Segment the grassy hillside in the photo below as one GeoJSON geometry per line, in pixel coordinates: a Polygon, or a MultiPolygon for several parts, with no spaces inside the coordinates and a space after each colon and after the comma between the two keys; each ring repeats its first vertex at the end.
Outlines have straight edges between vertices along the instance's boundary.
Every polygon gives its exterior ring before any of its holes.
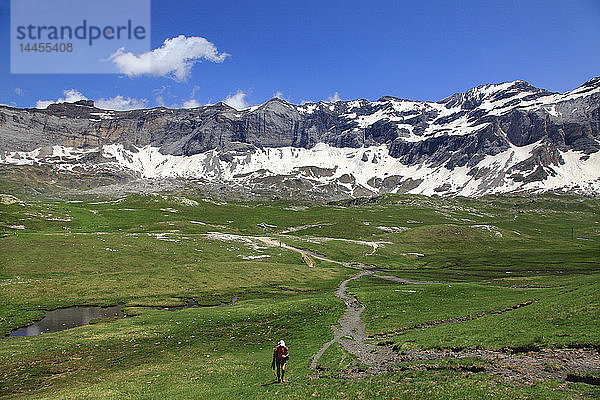
{"type": "Polygon", "coordinates": [[[355,378],[368,369],[336,343],[319,359],[320,379],[310,367],[312,356],[333,336],[331,328],[347,308],[334,294],[340,282],[364,268],[380,272],[351,281],[348,292],[366,307],[362,317],[370,343],[391,346],[395,352],[489,350],[513,354],[552,348],[600,347],[600,201],[568,196],[464,198],[442,199],[397,194],[330,204],[225,202],[171,195],[147,195],[104,201],[23,201],[3,195],[0,200],[0,330],[3,336],[44,316],[43,310],[76,305],[110,305],[123,303],[128,317],[49,334],[0,340],[0,398],[110,399],[117,398],[375,398],[573,398],[600,395],[597,386],[551,378],[530,380],[484,370],[482,363],[502,371],[500,362],[470,358],[401,362],[382,375],[355,378]],[[280,338],[288,342],[291,355],[286,384],[274,384],[269,366],[273,346],[280,338]],[[299,252],[256,239],[263,236],[309,252],[310,266],[299,252]],[[164,307],[182,304],[190,297],[207,306],[167,312],[164,307]],[[427,285],[383,280],[376,275],[435,282],[427,285]]]}

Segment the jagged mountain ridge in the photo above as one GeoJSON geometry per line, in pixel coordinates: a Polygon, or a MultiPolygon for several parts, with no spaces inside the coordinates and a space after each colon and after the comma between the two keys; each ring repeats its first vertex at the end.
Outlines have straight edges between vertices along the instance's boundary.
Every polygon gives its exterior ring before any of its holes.
{"type": "Polygon", "coordinates": [[[402,192],[479,195],[495,192],[570,188],[590,193],[598,192],[600,136],[600,80],[599,76],[568,93],[560,94],[536,88],[523,81],[483,85],[436,102],[423,102],[384,97],[374,102],[363,100],[293,104],[277,99],[241,111],[221,103],[192,109],[171,109],[159,108],[118,112],[98,109],[89,101],[51,105],[45,110],[0,107],[0,162],[13,164],[46,163],[62,170],[124,168],[146,178],[184,177],[271,187],[275,189],[290,183],[299,190],[326,190],[342,197],[391,191],[402,192]]]}

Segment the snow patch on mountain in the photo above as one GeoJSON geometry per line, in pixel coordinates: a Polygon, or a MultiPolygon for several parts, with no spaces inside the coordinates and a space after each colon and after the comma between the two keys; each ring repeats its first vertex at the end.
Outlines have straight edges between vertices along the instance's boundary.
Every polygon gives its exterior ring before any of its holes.
{"type": "Polygon", "coordinates": [[[584,193],[598,193],[600,189],[600,151],[589,155],[574,151],[559,152],[564,163],[542,167],[548,174],[547,179],[530,181],[516,178],[516,173],[523,175],[531,174],[538,166],[534,165],[515,171],[516,166],[531,158],[537,148],[544,145],[540,142],[525,146],[512,146],[507,150],[492,156],[487,156],[475,165],[449,168],[427,164],[404,165],[397,159],[390,156],[386,145],[361,148],[338,148],[321,143],[310,149],[292,147],[272,148],[257,148],[253,151],[236,154],[226,160],[220,159],[221,151],[213,150],[190,156],[179,156],[163,154],[155,147],[148,146],[134,150],[125,149],[121,144],[114,144],[92,149],[53,146],[51,151],[39,149],[29,152],[13,152],[0,157],[0,163],[19,165],[50,164],[59,170],[72,171],[76,169],[119,169],[132,172],[142,178],[160,179],[165,178],[191,178],[247,184],[256,176],[268,176],[301,177],[316,187],[335,183],[352,195],[359,187],[375,193],[396,192],[430,195],[451,195],[478,196],[494,193],[518,192],[527,190],[540,191],[556,189],[573,190],[584,193]],[[102,156],[104,162],[91,164],[79,161],[86,155],[94,152],[102,156]],[[314,167],[330,172],[321,174],[307,174],[304,169],[314,167]],[[384,188],[374,182],[394,178],[394,184],[384,188]],[[410,187],[403,187],[402,182],[412,182],[410,187]]]}

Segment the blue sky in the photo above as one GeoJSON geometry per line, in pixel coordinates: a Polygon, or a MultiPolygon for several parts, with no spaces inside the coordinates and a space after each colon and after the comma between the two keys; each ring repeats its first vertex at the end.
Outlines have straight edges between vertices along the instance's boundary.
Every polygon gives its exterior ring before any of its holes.
{"type": "Polygon", "coordinates": [[[230,54],[219,63],[204,59],[195,63],[185,80],[174,79],[172,73],[164,76],[113,74],[10,74],[10,0],[0,0],[0,38],[0,103],[33,108],[37,101],[64,98],[63,90],[73,89],[91,99],[130,98],[130,104],[142,104],[151,107],[161,104],[172,107],[193,104],[215,103],[235,94],[240,104],[260,104],[277,94],[292,102],[327,100],[337,94],[344,100],[363,98],[373,100],[386,95],[418,100],[436,100],[481,84],[523,79],[538,87],[560,92],[571,90],[593,77],[600,75],[600,0],[538,1],[346,1],[342,2],[312,1],[207,2],[152,0],[151,49],[160,48],[166,39],[179,36],[204,38],[215,46],[219,54],[230,54]]]}

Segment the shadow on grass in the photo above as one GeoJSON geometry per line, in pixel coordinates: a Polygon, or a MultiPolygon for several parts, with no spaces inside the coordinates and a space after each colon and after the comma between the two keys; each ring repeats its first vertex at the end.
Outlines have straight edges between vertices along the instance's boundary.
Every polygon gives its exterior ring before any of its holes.
{"type": "Polygon", "coordinates": [[[261,384],[262,387],[269,386],[275,384],[279,383],[278,382],[277,379],[273,379],[275,380],[270,381],[272,382],[261,384]]]}

